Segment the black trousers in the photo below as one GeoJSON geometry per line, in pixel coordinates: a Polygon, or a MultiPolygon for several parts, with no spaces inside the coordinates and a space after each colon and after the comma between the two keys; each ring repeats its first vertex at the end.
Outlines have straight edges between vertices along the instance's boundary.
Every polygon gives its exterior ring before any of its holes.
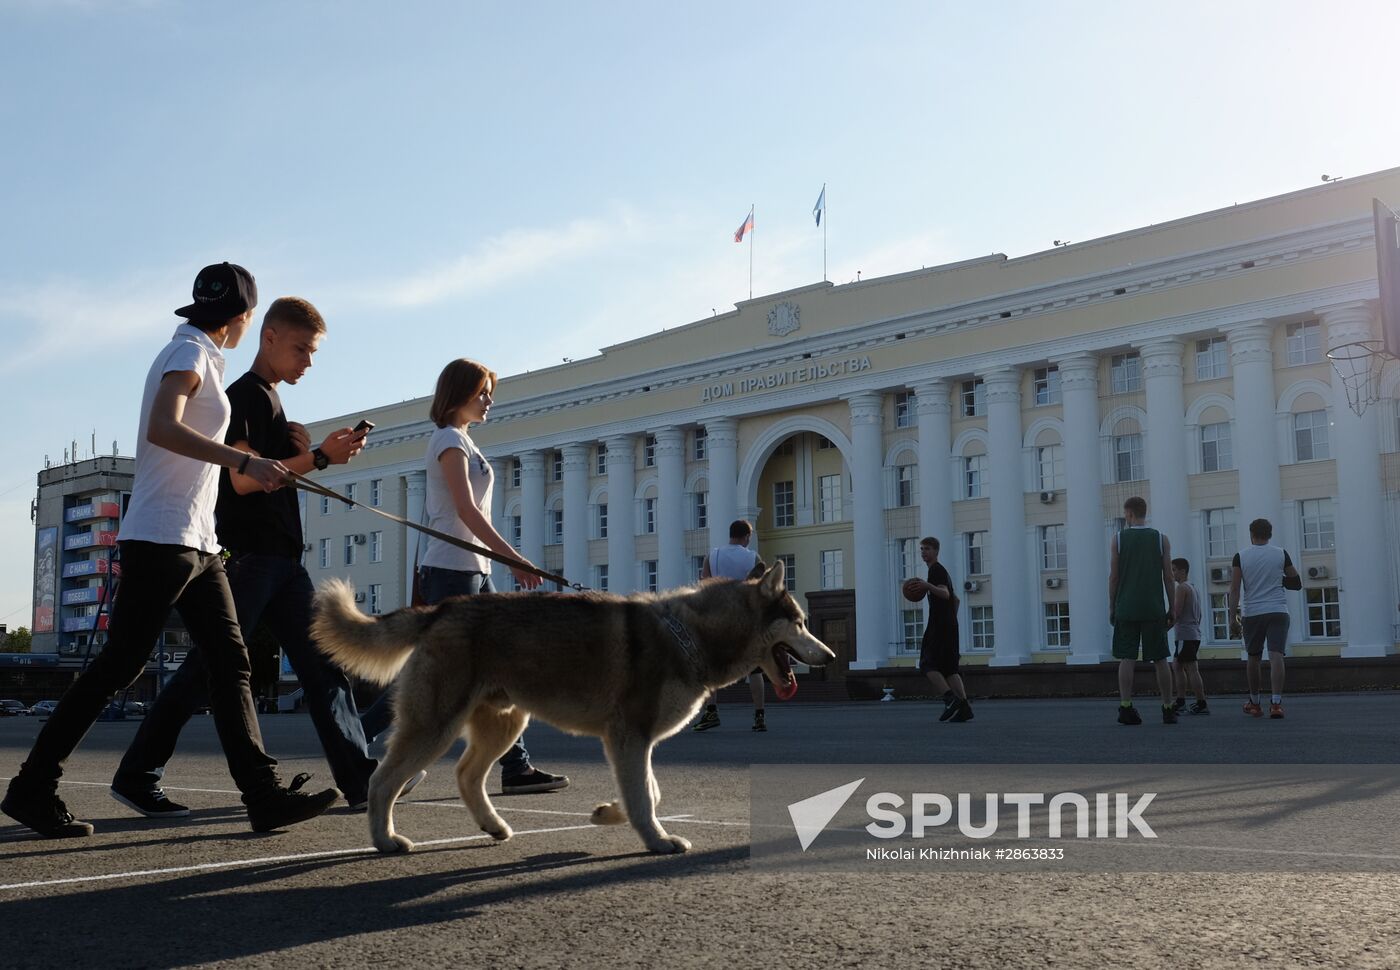
{"type": "Polygon", "coordinates": [[[234,603],[220,556],[180,546],[126,540],[120,544],[122,577],[111,611],[108,641],[98,656],[70,687],[39,734],[19,776],[28,782],[54,784],[62,773],[62,766],[115,694],[131,685],[141,674],[172,608],[178,611],[205,661],[210,707],[233,780],[245,795],[277,784],[276,761],[264,752],[250,687],[250,662],[237,619],[234,603]]]}

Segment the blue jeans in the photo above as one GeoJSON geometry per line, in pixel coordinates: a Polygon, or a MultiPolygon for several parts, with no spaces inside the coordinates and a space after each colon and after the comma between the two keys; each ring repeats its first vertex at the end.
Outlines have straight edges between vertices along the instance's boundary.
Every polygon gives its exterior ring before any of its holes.
{"type": "MultiPolygon", "coordinates": [[[[435,605],[450,597],[495,592],[489,574],[426,566],[420,568],[420,590],[427,605],[435,605]]],[[[372,740],[389,727],[392,719],[392,710],[390,705],[391,691],[386,691],[366,711],[361,719],[366,737],[372,740]]],[[[528,751],[523,745],[523,733],[499,761],[503,778],[507,779],[527,773],[531,770],[528,751]]]]}
{"type": "MultiPolygon", "coordinates": [[[[225,567],[243,637],[249,639],[261,621],[280,644],[304,689],[306,703],[336,784],[352,803],[362,799],[377,763],[370,755],[346,674],[317,649],[310,637],[314,590],[307,572],[297,560],[282,556],[245,553],[233,555],[225,567]]],[[[195,711],[207,703],[205,655],[197,645],[159,694],[130,745],[112,782],[115,789],[141,791],[156,787],[175,748],[179,733],[195,711]]]]}

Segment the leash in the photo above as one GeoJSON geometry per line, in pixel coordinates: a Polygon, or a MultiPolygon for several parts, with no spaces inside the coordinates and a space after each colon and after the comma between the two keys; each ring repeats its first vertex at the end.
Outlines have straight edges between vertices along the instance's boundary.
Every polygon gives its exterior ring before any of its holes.
{"type": "Polygon", "coordinates": [[[349,507],[362,509],[450,544],[515,569],[533,574],[556,584],[560,587],[581,591],[586,588],[580,584],[570,582],[565,577],[538,568],[522,560],[505,556],[485,547],[462,539],[371,506],[365,505],[321,485],[299,474],[289,471],[288,485],[327,498],[336,499],[349,507]]]}

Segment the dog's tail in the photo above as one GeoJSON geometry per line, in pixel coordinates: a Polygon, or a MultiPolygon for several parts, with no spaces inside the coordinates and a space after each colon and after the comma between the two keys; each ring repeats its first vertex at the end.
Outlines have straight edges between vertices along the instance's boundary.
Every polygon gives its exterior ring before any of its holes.
{"type": "Polygon", "coordinates": [[[381,616],[367,616],[354,606],[354,586],[344,579],[331,579],[322,584],[316,595],[312,635],[321,649],[347,671],[363,679],[380,684],[391,683],[408,659],[419,637],[435,619],[436,611],[406,608],[381,616]]]}

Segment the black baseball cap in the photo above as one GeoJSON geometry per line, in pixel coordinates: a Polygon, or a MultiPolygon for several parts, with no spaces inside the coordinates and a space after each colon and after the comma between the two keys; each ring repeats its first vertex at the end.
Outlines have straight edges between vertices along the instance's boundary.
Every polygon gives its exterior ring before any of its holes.
{"type": "Polygon", "coordinates": [[[175,315],[197,322],[209,322],[230,320],[257,305],[256,283],[251,273],[239,265],[223,262],[207,266],[198,273],[192,289],[193,303],[174,311],[175,315]]]}

